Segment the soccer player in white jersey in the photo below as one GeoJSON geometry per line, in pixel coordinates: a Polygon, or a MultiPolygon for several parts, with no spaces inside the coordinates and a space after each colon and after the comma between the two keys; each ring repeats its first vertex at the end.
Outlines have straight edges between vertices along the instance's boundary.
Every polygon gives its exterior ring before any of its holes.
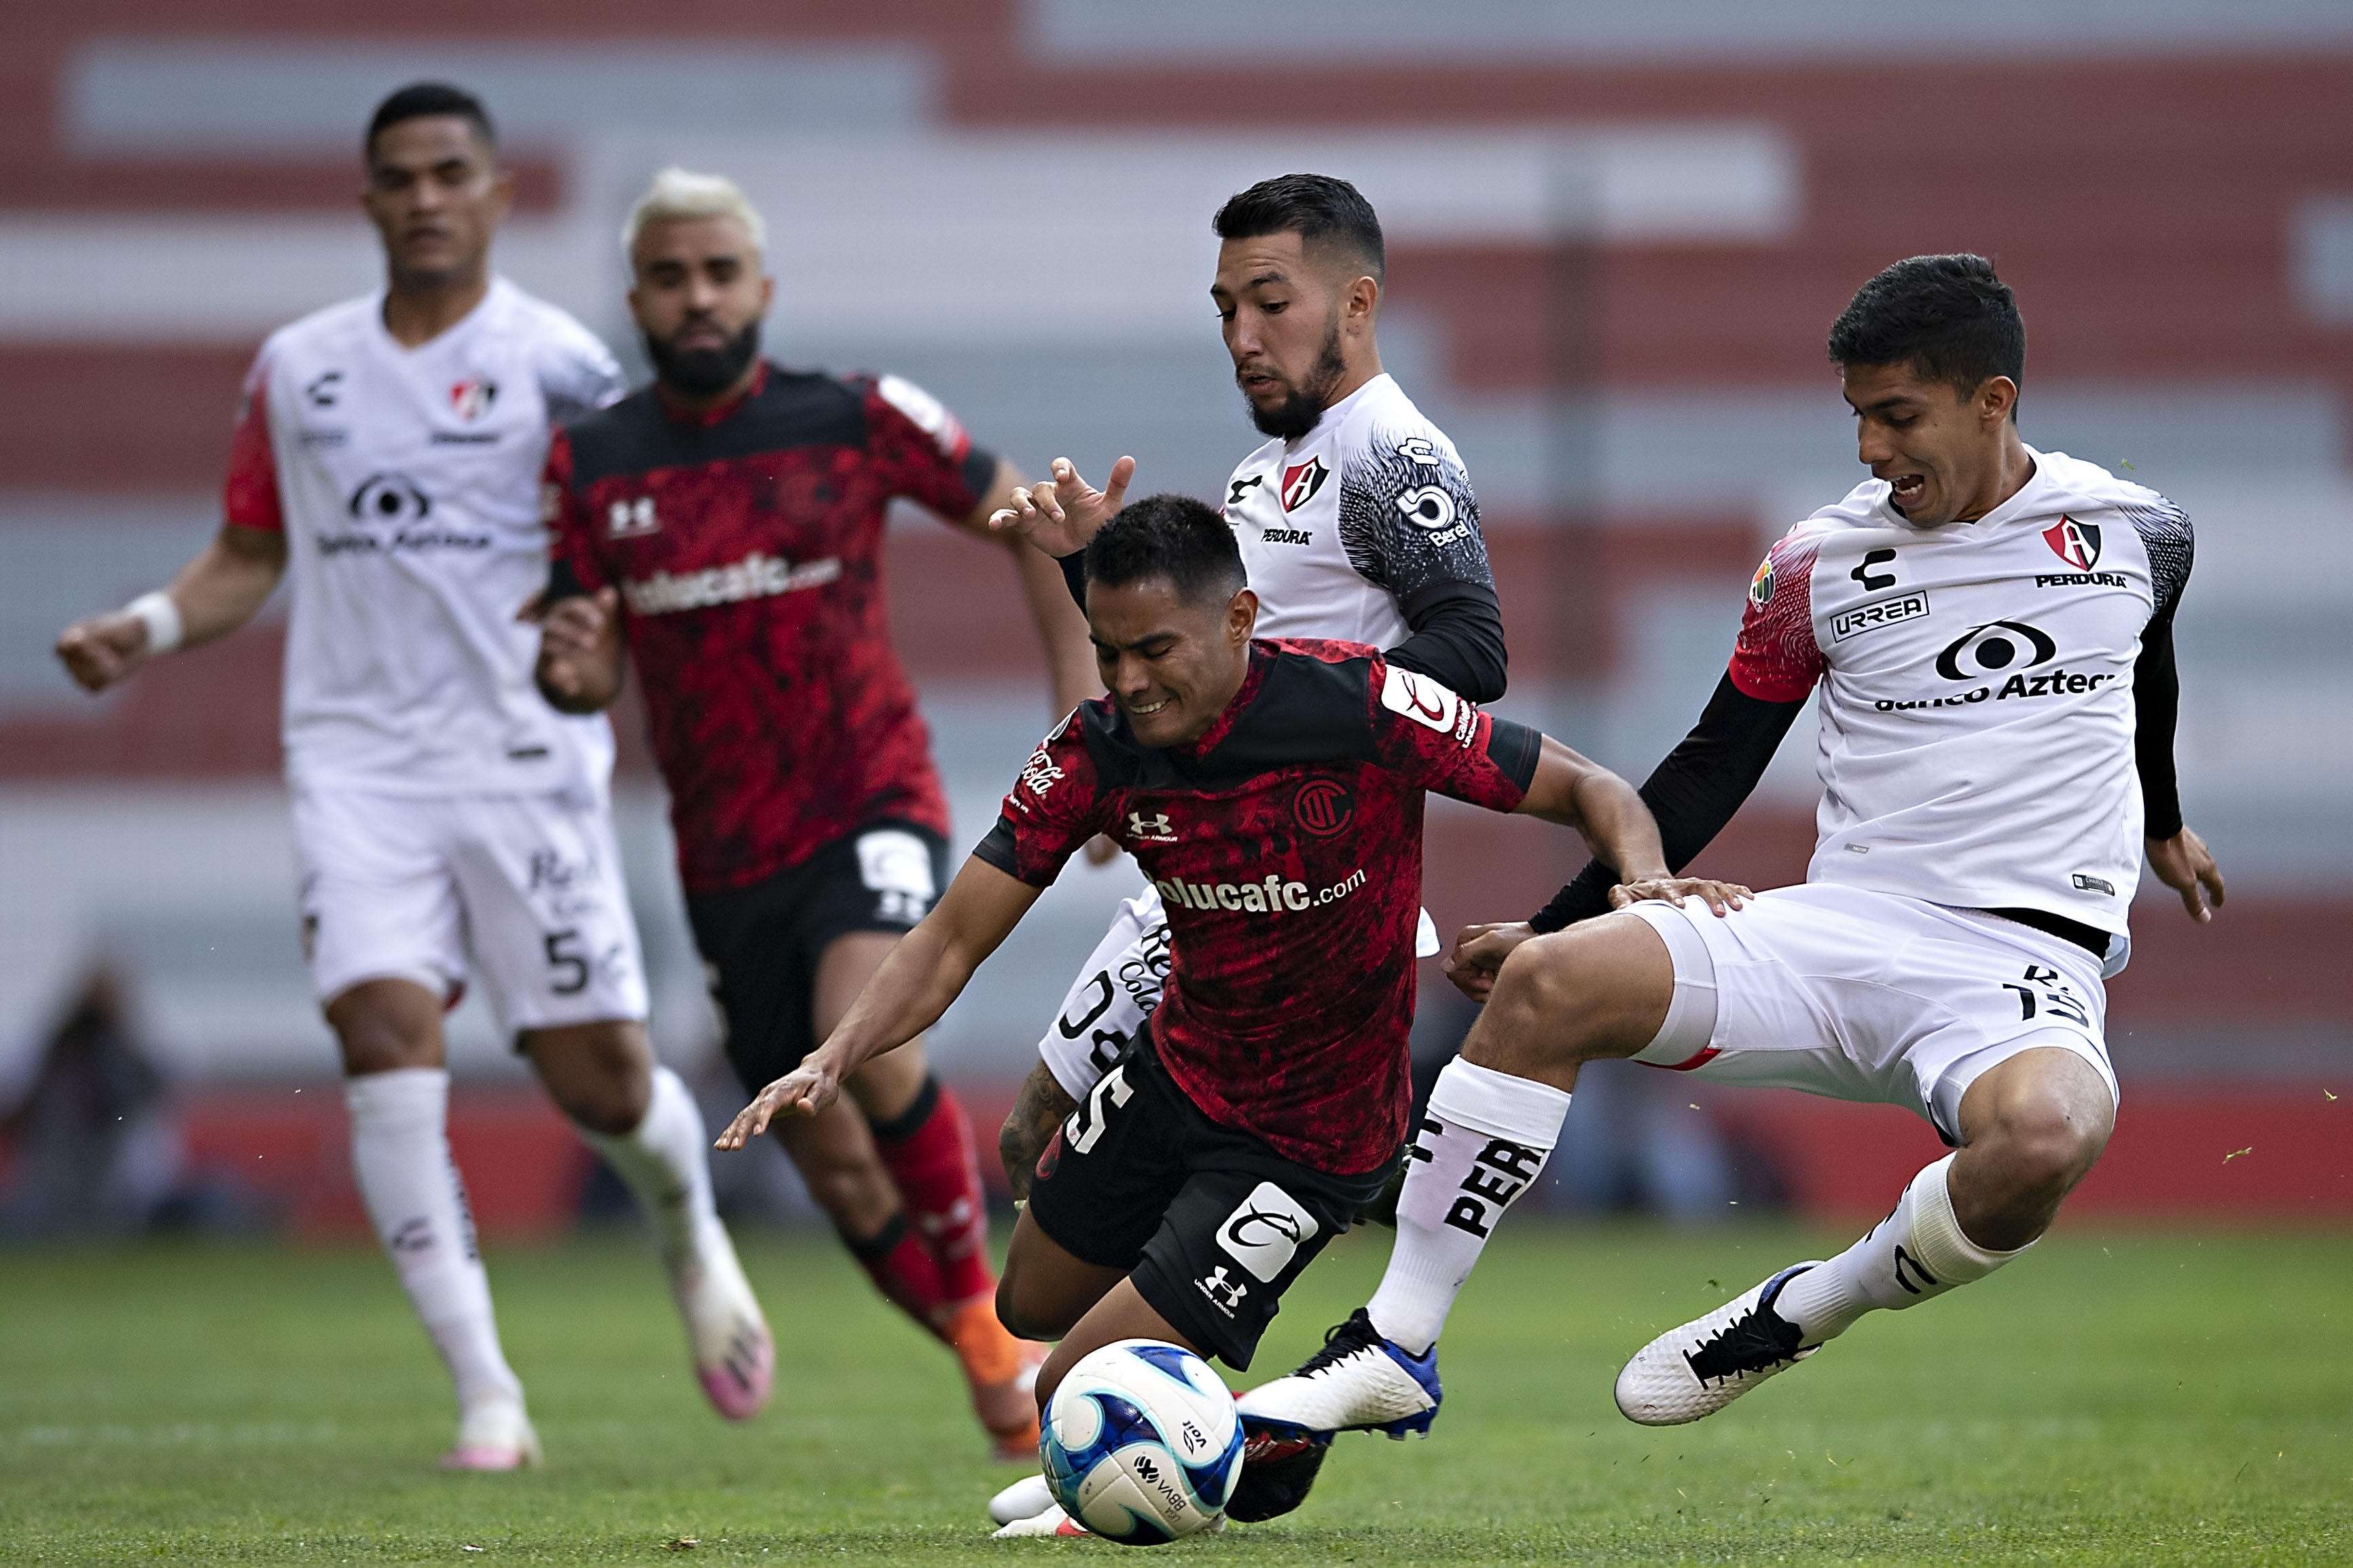
{"type": "MultiPolygon", "coordinates": [[[[1212,294],[1253,424],[1270,438],[1236,468],[1221,500],[1261,605],[1261,636],[1357,639],[1384,648],[1388,661],[1431,677],[1474,701],[1492,702],[1504,693],[1507,668],[1501,619],[1474,496],[1453,443],[1419,411],[1380,363],[1376,330],[1385,269],[1383,238],[1374,209],[1348,182],[1328,176],[1293,174],[1264,181],[1228,200],[1213,222],[1222,242],[1212,294]]],[[[1039,1146],[1154,1011],[1168,963],[1166,921],[1150,889],[1126,904],[1064,1001],[1002,1143],[1018,1193],[1039,1146]]],[[[1135,465],[1123,458],[1097,492],[1063,459],[1050,481],[1018,490],[995,526],[1016,529],[1070,566],[1090,537],[1120,506],[1135,465]]],[[[1424,915],[1423,956],[1437,952],[1424,915]]]]}
{"type": "Polygon", "coordinates": [[[1553,1148],[1581,1063],[1624,1057],[1709,1079],[1902,1105],[1926,1118],[1955,1152],[1917,1173],[1884,1220],[1837,1258],[1790,1265],[1718,1310],[1651,1341],[1620,1372],[1615,1398],[1630,1420],[1660,1426],[1700,1418],[1817,1351],[1873,1309],[1905,1309],[1988,1276],[2039,1238],[2110,1135],[2118,1093],[2104,1040],[2105,979],[2123,969],[2142,857],[2201,923],[2225,893],[2213,857],[2180,816],[2171,752],[2178,692],[2170,628],[2192,555],[2189,521],[2163,497],[2079,459],[2027,447],[2015,426],[2026,336],[2010,290],[1981,257],[1919,257],[1893,265],[1860,289],[1829,337],[1873,479],[1791,529],[1757,573],[1730,669],[1694,731],[1642,788],[1678,869],[1708,843],[1746,797],[1811,691],[1820,716],[1819,842],[1805,884],[1765,892],[1730,914],[1609,897],[1614,872],[1592,864],[1532,921],[1463,931],[1449,970],[1487,1008],[1434,1093],[1400,1201],[1397,1246],[1381,1287],[1314,1359],[1240,1400],[1257,1421],[1323,1436],[1344,1428],[1426,1432],[1440,1398],[1434,1346],[1445,1317],[1493,1226],[1553,1148]]]}
{"type": "MultiPolygon", "coordinates": [[[[1236,468],[1221,499],[1260,606],[1259,636],[1359,640],[1384,648],[1387,662],[1430,677],[1475,702],[1493,702],[1505,690],[1506,656],[1493,580],[1468,473],[1449,437],[1421,414],[1381,364],[1376,330],[1385,279],[1385,246],[1377,213],[1352,184],[1328,175],[1293,174],[1265,180],[1229,199],[1212,220],[1221,243],[1211,294],[1253,425],[1269,439],[1236,468]]],[[[1065,1119],[1155,1012],[1171,961],[1167,921],[1155,889],[1127,900],[1064,999],[1000,1138],[1000,1154],[1018,1196],[1053,1129],[1065,1119]]],[[[1085,542],[1120,507],[1135,464],[1123,457],[1098,492],[1060,459],[1051,480],[1018,490],[992,525],[1017,530],[1074,573],[1085,542]]],[[[1292,1467],[1255,1446],[1231,1513],[1243,1520],[1287,1510],[1293,1486],[1285,1470],[1321,1464],[1321,1450],[1296,1449],[1292,1467]]],[[[1003,1523],[1010,1520],[1043,1495],[1027,1491],[992,1510],[1003,1523]]],[[[1420,917],[1417,952],[1434,956],[1438,942],[1426,912],[1420,917]]]]}
{"type": "Polygon", "coordinates": [[[283,729],[300,862],[302,934],[317,994],[342,1048],[356,1181],[374,1225],[457,1387],[460,1429],[445,1468],[507,1470],[540,1458],[520,1383],[503,1357],[470,1216],[446,1137],[447,1074],[441,1016],[463,991],[470,951],[502,1020],[559,1106],[632,1189],[653,1225],[702,1385],[723,1415],[747,1419],[767,1398],[772,1341],[712,1202],[702,1123],[685,1086],[651,1054],[639,953],[607,813],[612,741],[606,720],[558,715],[533,688],[537,629],[515,618],[548,574],[539,484],[552,422],[613,402],[626,388],[610,353],[574,320],[490,272],[489,247],[512,195],[487,113],[468,93],[420,83],[386,98],[367,128],[364,205],[384,241],[388,282],[375,295],[317,311],[270,336],[254,364],[234,438],[222,530],[166,588],[69,627],[57,651],[92,691],[125,679],[152,657],[223,637],[250,618],[291,569],[283,729]]]}

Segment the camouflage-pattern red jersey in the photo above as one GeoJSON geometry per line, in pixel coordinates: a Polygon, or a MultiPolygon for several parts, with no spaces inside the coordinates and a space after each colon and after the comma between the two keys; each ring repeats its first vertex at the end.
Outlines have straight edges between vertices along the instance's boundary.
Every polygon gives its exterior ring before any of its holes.
{"type": "Polygon", "coordinates": [[[1213,1121],[1253,1133],[1288,1160],[1335,1174],[1372,1171],[1398,1152],[1411,1102],[1407,1044],[1415,994],[1412,942],[1419,901],[1424,791],[1432,790],[1499,812],[1516,807],[1534,775],[1542,739],[1536,731],[1486,714],[1430,678],[1387,664],[1371,646],[1328,640],[1259,641],[1242,689],[1206,735],[1184,747],[1145,749],[1108,698],[1082,705],[1033,753],[976,856],[1031,885],[1050,885],[1070,856],[1099,832],[1126,847],[1156,885],[1167,908],[1175,954],[1163,1001],[1152,1018],[1155,1043],[1173,1080],[1213,1121]]]}
{"type": "Polygon", "coordinates": [[[934,398],[898,378],[841,379],[765,365],[745,395],[704,416],[680,415],[648,388],[569,426],[550,446],[546,491],[554,536],[554,594],[617,587],[625,637],[644,686],[653,744],[670,789],[683,883],[693,893],[746,886],[797,865],[827,843],[885,817],[948,832],[947,809],[913,689],[889,642],[880,549],[887,502],[904,496],[953,521],[966,518],[987,493],[997,464],[934,398]]]}

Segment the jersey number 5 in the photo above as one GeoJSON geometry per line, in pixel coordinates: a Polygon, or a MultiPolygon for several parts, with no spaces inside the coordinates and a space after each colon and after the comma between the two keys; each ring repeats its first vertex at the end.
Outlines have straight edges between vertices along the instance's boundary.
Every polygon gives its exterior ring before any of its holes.
{"type": "Polygon", "coordinates": [[[1085,1101],[1067,1118],[1062,1132],[1072,1153],[1087,1154],[1100,1140],[1105,1128],[1106,1101],[1112,1110],[1124,1106],[1133,1098],[1134,1090],[1125,1081],[1124,1065],[1115,1067],[1097,1081],[1085,1101]]]}

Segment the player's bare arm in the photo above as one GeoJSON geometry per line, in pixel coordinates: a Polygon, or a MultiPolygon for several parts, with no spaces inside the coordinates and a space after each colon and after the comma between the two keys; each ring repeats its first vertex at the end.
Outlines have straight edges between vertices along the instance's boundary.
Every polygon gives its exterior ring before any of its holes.
{"type": "Polygon", "coordinates": [[[1077,1103],[1061,1087],[1044,1062],[1035,1064],[1021,1087],[1013,1109],[999,1131],[999,1152],[1013,1197],[1018,1201],[1026,1200],[1037,1159],[1057,1126],[1075,1110],[1077,1103]]]}
{"type": "Polygon", "coordinates": [[[737,1151],[765,1131],[778,1113],[817,1116],[838,1099],[842,1082],[866,1062],[913,1039],[934,1024],[963,990],[980,963],[1001,943],[1043,891],[976,858],[969,858],[931,912],[894,946],[831,1036],[796,1069],[766,1086],[714,1142],[718,1150],[737,1151]]]}
{"type": "Polygon", "coordinates": [[[1671,875],[1655,819],[1632,785],[1551,737],[1546,736],[1535,775],[1517,811],[1578,830],[1598,859],[1617,869],[1619,879],[1610,895],[1613,909],[1651,898],[1672,902],[1698,896],[1719,916],[1753,896],[1746,887],[1706,879],[1678,878],[1671,875]]]}
{"type": "Polygon", "coordinates": [[[1097,490],[1081,477],[1069,458],[1055,458],[1045,481],[1015,484],[987,508],[986,528],[1001,534],[1018,534],[1048,556],[1060,559],[1082,551],[1098,530],[1120,510],[1136,467],[1134,458],[1124,456],[1112,467],[1104,489],[1097,490]]]}
{"type": "Polygon", "coordinates": [[[262,607],[284,573],[288,557],[285,535],[278,531],[226,523],[209,544],[182,568],[166,589],[143,596],[124,608],[83,617],[64,629],[54,648],[74,679],[90,692],[99,692],[129,677],[155,654],[213,642],[243,626],[262,607]]]}
{"type": "Polygon", "coordinates": [[[2146,847],[2151,868],[2164,884],[2179,894],[2189,917],[2200,923],[2208,923],[2225,900],[2225,883],[2215,858],[2201,837],[2186,826],[2169,838],[2148,838],[2146,847]]]}
{"type": "Polygon", "coordinates": [[[589,595],[573,595],[557,600],[552,608],[526,607],[524,617],[539,619],[543,637],[533,676],[540,689],[552,707],[569,714],[594,713],[610,705],[619,695],[625,669],[625,653],[619,626],[617,592],[608,585],[589,595]]]}

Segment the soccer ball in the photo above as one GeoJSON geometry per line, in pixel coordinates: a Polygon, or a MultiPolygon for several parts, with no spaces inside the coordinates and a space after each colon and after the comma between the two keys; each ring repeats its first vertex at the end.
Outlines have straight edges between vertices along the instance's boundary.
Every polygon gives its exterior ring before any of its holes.
{"type": "Polygon", "coordinates": [[[1102,1347],[1082,1359],[1057,1387],[1042,1425],[1040,1445],[1045,1477],[1055,1499],[1074,1520],[1097,1535],[1124,1544],[1159,1544],[1216,1526],[1242,1463],[1244,1436],[1230,1392],[1199,1356],[1171,1343],[1134,1338],[1102,1347]]]}

